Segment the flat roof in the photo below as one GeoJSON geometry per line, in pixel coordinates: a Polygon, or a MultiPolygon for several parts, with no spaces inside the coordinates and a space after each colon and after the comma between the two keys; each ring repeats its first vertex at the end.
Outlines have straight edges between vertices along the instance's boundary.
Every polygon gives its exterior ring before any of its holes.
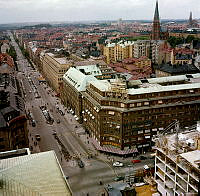
{"type": "Polygon", "coordinates": [[[166,86],[162,86],[158,84],[154,85],[149,85],[151,86],[146,88],[142,88],[134,89],[135,88],[128,89],[128,94],[132,95],[141,94],[149,93],[162,92],[170,91],[181,90],[185,90],[196,89],[200,88],[200,83],[192,83],[190,84],[186,84],[174,85],[166,86]]]}
{"type": "Polygon", "coordinates": [[[195,163],[195,161],[200,161],[200,150],[195,150],[193,151],[192,151],[180,154],[181,158],[182,157],[192,164],[194,167],[199,169],[198,164],[195,163]]]}

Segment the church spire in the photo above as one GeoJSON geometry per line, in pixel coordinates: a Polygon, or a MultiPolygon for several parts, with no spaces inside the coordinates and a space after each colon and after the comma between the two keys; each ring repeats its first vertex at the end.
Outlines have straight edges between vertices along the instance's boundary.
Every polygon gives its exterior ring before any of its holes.
{"type": "Polygon", "coordinates": [[[158,5],[158,1],[156,1],[156,5],[154,17],[154,21],[157,20],[159,21],[159,16],[158,5]]]}
{"type": "Polygon", "coordinates": [[[158,4],[158,0],[156,2],[156,4],[154,18],[152,32],[152,40],[160,40],[160,20],[159,15],[158,4]]]}

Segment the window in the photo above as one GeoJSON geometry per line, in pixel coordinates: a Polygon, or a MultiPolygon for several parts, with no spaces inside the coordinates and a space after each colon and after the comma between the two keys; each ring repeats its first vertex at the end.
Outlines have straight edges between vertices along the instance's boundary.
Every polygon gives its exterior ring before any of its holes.
{"type": "Polygon", "coordinates": [[[164,101],[160,100],[159,99],[158,104],[162,104],[163,102],[164,101]]]}
{"type": "Polygon", "coordinates": [[[142,103],[137,103],[137,107],[143,106],[142,105],[142,103]]]}
{"type": "Polygon", "coordinates": [[[143,132],[143,130],[139,131],[138,130],[138,134],[142,134],[143,132]]]}
{"type": "Polygon", "coordinates": [[[123,107],[124,109],[125,105],[124,103],[123,103],[121,103],[121,107],[123,107]]]}
{"type": "Polygon", "coordinates": [[[136,105],[133,103],[129,105],[131,106],[129,107],[134,107],[136,105]]]}
{"type": "Polygon", "coordinates": [[[113,111],[109,111],[108,114],[113,115],[116,113],[113,111]]]}
{"type": "Polygon", "coordinates": [[[149,133],[151,131],[149,130],[145,130],[145,133],[149,133]]]}
{"type": "Polygon", "coordinates": [[[149,102],[144,102],[145,107],[146,106],[149,105],[149,102]]]}

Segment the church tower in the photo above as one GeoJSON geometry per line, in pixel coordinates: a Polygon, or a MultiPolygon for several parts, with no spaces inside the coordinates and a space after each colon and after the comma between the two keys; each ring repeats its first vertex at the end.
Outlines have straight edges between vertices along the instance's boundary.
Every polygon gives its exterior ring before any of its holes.
{"type": "Polygon", "coordinates": [[[160,40],[160,36],[161,38],[160,33],[161,35],[160,28],[160,21],[159,16],[158,5],[158,1],[156,1],[156,5],[154,17],[153,23],[152,34],[152,40],[160,40]]]}
{"type": "Polygon", "coordinates": [[[190,14],[188,24],[189,27],[193,27],[193,21],[192,16],[192,12],[190,12],[190,14]]]}

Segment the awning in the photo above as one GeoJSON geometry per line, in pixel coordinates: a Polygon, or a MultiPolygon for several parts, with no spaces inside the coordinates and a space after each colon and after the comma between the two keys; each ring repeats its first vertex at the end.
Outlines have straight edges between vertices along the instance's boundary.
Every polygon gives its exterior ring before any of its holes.
{"type": "Polygon", "coordinates": [[[109,152],[114,154],[125,155],[131,154],[137,152],[138,152],[137,148],[122,150],[119,148],[117,148],[113,146],[109,146],[103,145],[105,146],[100,146],[98,142],[94,139],[92,139],[92,142],[94,146],[98,151],[109,152]]]}

